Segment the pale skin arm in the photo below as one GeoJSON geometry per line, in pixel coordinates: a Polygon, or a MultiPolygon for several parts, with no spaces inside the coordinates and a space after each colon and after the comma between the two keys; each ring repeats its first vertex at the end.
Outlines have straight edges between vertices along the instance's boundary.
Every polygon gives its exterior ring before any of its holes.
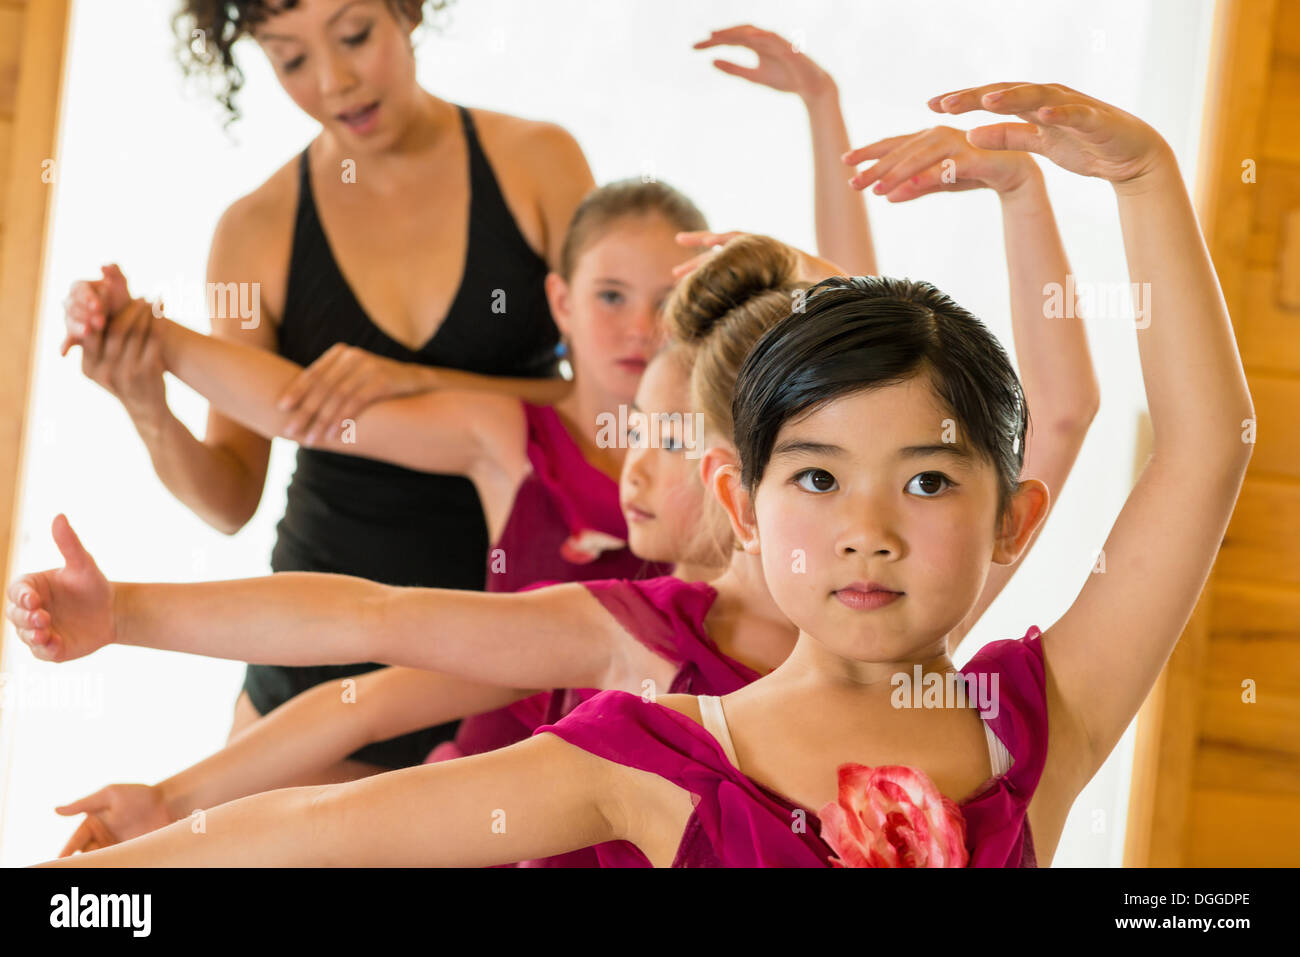
{"type": "Polygon", "coordinates": [[[439,673],[394,666],[356,676],[352,700],[345,700],[341,681],[326,682],[300,694],[252,724],[218,752],[158,784],[173,818],[252,794],[279,788],[312,772],[332,766],[361,747],[463,717],[501,708],[534,692],[472,682],[439,673]]]}
{"type": "Polygon", "coordinates": [[[503,707],[533,692],[475,683],[436,673],[404,668],[385,668],[344,681],[329,681],[303,692],[247,727],[220,751],[152,787],[137,785],[112,785],[59,809],[60,814],[87,814],[59,856],[127,840],[201,810],[248,795],[284,787],[337,764],[361,747],[454,719],[503,707]]]}
{"type": "Polygon", "coordinates": [[[581,584],[566,584],[520,593],[498,594],[378,585],[359,578],[309,573],[283,573],[259,579],[191,584],[117,584],[117,643],[187,652],[254,663],[285,665],[340,664],[365,660],[430,670],[505,687],[603,687],[612,664],[618,625],[581,584]]]}
{"type": "Polygon", "coordinates": [[[62,515],[57,517],[52,530],[66,567],[22,575],[9,585],[6,616],[38,659],[60,662],[82,657],[112,642],[265,664],[300,665],[374,661],[444,672],[461,678],[509,688],[608,687],[640,644],[630,637],[585,586],[572,582],[523,592],[494,594],[442,589],[389,586],[350,576],[292,572],[251,579],[195,583],[109,583],[62,515]]]}
{"type": "MultiPolygon", "coordinates": [[[[442,390],[378,402],[359,412],[352,428],[326,430],[311,447],[385,460],[411,469],[471,476],[523,454],[523,414],[518,400],[485,392],[453,392],[442,390]]],[[[139,300],[114,318],[114,322],[149,323],[162,341],[166,368],[208,399],[214,408],[266,437],[304,438],[288,432],[293,413],[280,408],[278,398],[301,367],[289,360],[266,351],[202,335],[168,319],[152,317],[149,305],[139,300]]]]}
{"type": "Polygon", "coordinates": [[[1108,572],[1089,576],[1075,602],[1043,637],[1050,691],[1074,727],[1052,736],[1044,782],[1064,790],[1081,788],[1106,758],[1142,704],[1180,636],[1209,573],[1234,506],[1253,447],[1242,439],[1244,426],[1255,414],[1220,287],[1172,150],[1151,128],[1125,112],[1064,87],[1025,84],[961,91],[940,103],[949,113],[978,109],[1017,116],[1035,125],[1005,123],[971,132],[987,148],[1034,149],[1071,171],[1108,178],[1115,186],[1131,282],[1150,284],[1152,303],[1149,327],[1136,330],[1154,435],[1152,455],[1104,544],[1108,572]]]}
{"type": "Polygon", "coordinates": [[[197,834],[186,819],[121,844],[40,865],[58,867],[180,867],[483,866],[544,857],[623,837],[625,830],[617,806],[621,768],[548,734],[540,734],[513,746],[473,757],[403,769],[342,784],[276,790],[242,798],[206,811],[203,831],[197,834]]]}
{"type": "Polygon", "coordinates": [[[850,275],[877,275],[877,263],[864,196],[846,185],[842,157],[851,147],[834,79],[807,55],[796,51],[789,41],[772,32],[748,25],[714,31],[708,39],[695,44],[695,50],[725,45],[743,46],[757,53],[760,62],[753,68],[722,60],[713,61],[721,71],[785,92],[797,93],[807,109],[813,149],[815,228],[818,254],[850,275]]]}
{"type": "MultiPolygon", "coordinates": [[[[1032,419],[1021,476],[1046,483],[1054,498],[1068,477],[1098,405],[1098,388],[1081,317],[1045,317],[1045,287],[1052,282],[1064,287],[1070,270],[1040,169],[1027,152],[976,150],[960,131],[942,126],[916,134],[888,138],[847,154],[845,161],[880,160],[851,181],[861,189],[871,185],[891,202],[905,202],[935,192],[991,187],[998,194],[1002,208],[1011,297],[1012,330],[1023,384],[1032,419]]],[[[1024,554],[1036,539],[1037,530],[1015,564],[994,564],[975,606],[949,636],[949,651],[955,649],[1022,564],[1024,554]]]]}
{"type": "MultiPolygon", "coordinates": [[[[1018,190],[1000,195],[1010,284],[1013,338],[1021,379],[1032,418],[1021,476],[1044,482],[1054,503],[1072,469],[1099,404],[1099,391],[1082,317],[1077,308],[1071,316],[1044,318],[1044,289],[1049,282],[1064,287],[1070,268],[1040,170],[1035,167],[1033,175],[1018,190]]],[[[994,564],[973,610],[949,638],[950,651],[955,649],[1024,562],[1024,556],[1035,544],[1041,524],[1014,565],[994,564]]]]}

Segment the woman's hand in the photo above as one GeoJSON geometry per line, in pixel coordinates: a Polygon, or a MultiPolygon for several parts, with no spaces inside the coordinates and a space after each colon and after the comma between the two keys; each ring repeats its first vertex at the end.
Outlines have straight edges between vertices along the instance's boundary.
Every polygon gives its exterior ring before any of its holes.
{"type": "Polygon", "coordinates": [[[1041,154],[1063,168],[1082,175],[1103,178],[1115,184],[1131,184],[1165,164],[1172,154],[1168,145],[1152,127],[1131,114],[1059,84],[995,83],[942,94],[928,101],[932,111],[957,114],[979,109],[1019,117],[1025,123],[1000,123],[973,129],[966,135],[971,144],[985,150],[1024,150],[1041,154]]]}
{"type": "Polygon", "coordinates": [[[855,189],[863,189],[875,183],[873,191],[893,202],[902,202],[935,192],[990,188],[1003,195],[1013,192],[1038,172],[1031,154],[1023,151],[982,149],[972,145],[964,132],[950,127],[938,126],[918,133],[887,138],[846,153],[842,159],[851,166],[872,159],[878,161],[850,178],[849,182],[855,189]]]}
{"type": "Polygon", "coordinates": [[[102,267],[102,280],[74,282],[65,304],[65,337],[60,353],[65,356],[74,344],[82,347],[82,372],[115,396],[137,424],[154,421],[167,410],[161,339],[153,331],[153,304],[130,297],[125,277],[115,264],[102,267]]]}
{"type": "Polygon", "coordinates": [[[169,810],[161,788],[142,784],[114,784],[72,803],[54,808],[57,814],[68,816],[84,812],[86,816],[58,855],[62,859],[78,852],[87,852],[128,840],[173,823],[176,819],[169,810]]]}
{"type": "Polygon", "coordinates": [[[797,51],[791,43],[775,33],[749,25],[742,25],[713,32],[708,39],[694,44],[693,48],[698,50],[724,45],[743,46],[755,52],[760,60],[755,67],[746,67],[724,60],[714,60],[714,66],[725,72],[780,91],[796,93],[806,101],[837,92],[833,78],[805,54],[797,51]]]}
{"type": "Polygon", "coordinates": [[[20,638],[38,659],[60,662],[82,657],[117,639],[114,609],[114,587],[101,572],[72,529],[65,516],[61,514],[55,518],[52,528],[53,537],[66,563],[64,568],[23,575],[13,581],[7,591],[6,617],[13,623],[20,638]]]}
{"type": "Polygon", "coordinates": [[[283,433],[288,437],[303,440],[309,447],[328,429],[337,428],[345,419],[353,419],[370,404],[387,399],[431,391],[435,384],[435,370],[419,365],[388,359],[343,343],[336,343],[292,381],[279,399],[278,408],[283,411],[293,410],[283,433]]]}
{"type": "Polygon", "coordinates": [[[163,341],[155,320],[155,309],[161,311],[161,306],[142,299],[133,299],[113,312],[102,333],[96,332],[92,327],[82,341],[82,372],[117,398],[137,425],[155,421],[167,411],[163,341]]]}
{"type": "MultiPolygon", "coordinates": [[[[739,237],[751,234],[740,231],[732,231],[721,233],[706,231],[689,231],[676,233],[676,241],[683,246],[710,246],[709,250],[673,268],[674,279],[678,281],[709,259],[724,245],[739,237]]],[[[847,275],[838,265],[792,246],[800,259],[799,281],[816,282],[829,277],[847,275]]]]}

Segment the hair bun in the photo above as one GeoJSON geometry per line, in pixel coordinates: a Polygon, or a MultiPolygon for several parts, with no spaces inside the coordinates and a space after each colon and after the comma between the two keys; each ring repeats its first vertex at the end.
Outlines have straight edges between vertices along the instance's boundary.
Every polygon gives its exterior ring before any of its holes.
{"type": "Polygon", "coordinates": [[[800,261],[795,249],[768,236],[748,234],[735,238],[683,279],[674,290],[666,309],[671,330],[678,340],[688,343],[697,343],[709,337],[721,320],[754,297],[788,286],[798,280],[800,261]]]}

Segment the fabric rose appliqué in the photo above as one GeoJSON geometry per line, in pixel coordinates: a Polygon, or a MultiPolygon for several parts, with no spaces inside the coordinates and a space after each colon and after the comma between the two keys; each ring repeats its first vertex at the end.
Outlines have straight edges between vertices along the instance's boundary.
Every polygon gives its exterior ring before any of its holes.
{"type": "Polygon", "coordinates": [[[924,773],[906,766],[869,767],[848,762],[838,767],[838,798],[820,810],[821,837],[835,853],[830,862],[835,867],[966,867],[969,858],[965,843],[965,820],[956,804],[941,793],[924,773]]]}
{"type": "Polygon", "coordinates": [[[625,540],[591,529],[584,529],[580,533],[572,535],[561,545],[561,555],[568,562],[574,564],[587,564],[596,560],[603,552],[620,549],[626,546],[625,540]]]}

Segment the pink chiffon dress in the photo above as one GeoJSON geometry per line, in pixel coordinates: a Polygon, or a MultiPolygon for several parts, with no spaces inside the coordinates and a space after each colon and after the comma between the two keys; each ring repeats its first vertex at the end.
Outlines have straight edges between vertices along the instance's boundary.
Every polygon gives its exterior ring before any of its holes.
{"type": "MultiPolygon", "coordinates": [[[[621,691],[605,691],[590,698],[557,722],[540,726],[535,733],[550,733],[605,760],[656,773],[691,793],[694,806],[674,859],[674,867],[828,867],[832,851],[821,838],[818,815],[744,775],[736,766],[720,703],[700,710],[707,721],[712,712],[716,735],[690,718],[664,706],[621,691]]],[[[1048,742],[1045,673],[1039,630],[1031,627],[1023,639],[998,640],[982,648],[962,670],[962,675],[998,675],[997,713],[984,718],[994,773],[979,789],[958,804],[965,821],[969,867],[1037,867],[1027,810],[1043,770],[1048,742]]],[[[603,867],[650,866],[644,854],[630,842],[616,841],[594,846],[596,862],[603,867]]]]}
{"type": "MultiPolygon", "coordinates": [[[[488,553],[486,590],[493,593],[523,591],[551,584],[613,578],[634,580],[667,576],[672,566],[640,559],[626,546],[627,526],[619,501],[619,484],[588,462],[553,408],[526,404],[527,452],[532,468],[519,487],[501,535],[488,553]]],[[[453,741],[441,743],[426,758],[424,764],[494,750],[527,738],[547,713],[550,691],[510,707],[464,718],[453,741]]]]}

